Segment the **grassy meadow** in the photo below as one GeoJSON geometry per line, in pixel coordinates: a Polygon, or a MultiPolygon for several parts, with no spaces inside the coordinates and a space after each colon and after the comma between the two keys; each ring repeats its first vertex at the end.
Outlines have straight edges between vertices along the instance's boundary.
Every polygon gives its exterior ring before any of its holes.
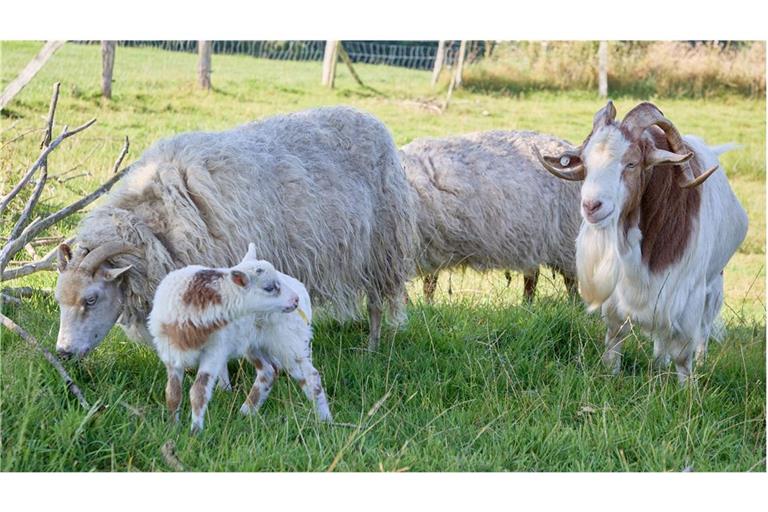
{"type": "MultiPolygon", "coordinates": [[[[615,97],[619,117],[643,99],[655,102],[683,133],[696,133],[713,145],[733,141],[743,146],[721,157],[729,178],[751,219],[748,237],[725,271],[726,297],[723,313],[729,332],[724,344],[713,344],[694,385],[681,389],[674,373],[651,370],[651,342],[638,332],[627,342],[621,375],[611,378],[599,364],[604,330],[598,317],[585,314],[583,305],[567,301],[562,283],[544,271],[534,304],[521,303],[522,278],[516,275],[509,288],[502,273],[444,272],[434,306],[422,302],[419,281],[411,284],[408,322],[401,331],[385,331],[379,353],[366,353],[367,322],[341,324],[325,319],[315,324],[314,361],[322,375],[336,424],[319,424],[297,384],[282,376],[260,414],[245,419],[237,413],[254,376],[249,364],[229,363],[234,391],[213,393],[203,435],[190,436],[187,398],[180,425],[168,424],[164,407],[165,369],[150,349],[130,343],[119,329],[113,329],[101,346],[80,364],[65,364],[95,409],[83,411],[48,363],[17,336],[0,329],[0,469],[4,471],[169,471],[160,447],[171,439],[185,469],[193,471],[681,471],[766,471],[765,258],[765,98],[723,95],[710,99],[615,97]]],[[[593,93],[535,91],[512,94],[455,91],[448,110],[439,113],[445,88],[431,89],[429,72],[370,65],[355,65],[368,88],[360,88],[340,63],[334,91],[320,87],[321,63],[270,61],[241,56],[213,56],[213,92],[198,91],[195,82],[196,55],[118,47],[112,101],[100,98],[100,47],[66,44],[0,117],[0,190],[4,195],[36,157],[54,81],[62,83],[56,126],[76,126],[95,116],[98,124],[62,144],[49,159],[49,179],[40,211],[55,210],[92,189],[107,178],[126,135],[131,139],[130,162],[157,139],[190,130],[220,130],[272,114],[325,105],[348,104],[375,114],[389,127],[399,146],[415,138],[501,128],[538,130],[579,142],[589,133],[593,113],[604,104],[593,93]]],[[[18,306],[3,304],[2,311],[52,349],[58,328],[58,307],[48,295],[38,293],[18,306]]],[[[0,89],[4,88],[39,50],[40,42],[0,42],[0,89]]],[[[52,289],[57,275],[42,272],[8,285],[52,289]]],[[[29,191],[0,217],[0,236],[7,236],[29,191]]],[[[51,229],[47,236],[70,235],[79,216],[51,229]]]]}

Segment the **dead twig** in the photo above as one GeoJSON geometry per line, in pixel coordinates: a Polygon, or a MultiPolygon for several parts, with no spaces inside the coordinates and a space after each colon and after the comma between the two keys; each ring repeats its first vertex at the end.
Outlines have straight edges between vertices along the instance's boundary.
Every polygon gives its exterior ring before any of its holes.
{"type": "Polygon", "coordinates": [[[37,341],[31,334],[4,315],[0,312],[0,323],[7,329],[18,335],[38,351],[41,352],[48,362],[56,369],[60,376],[64,381],[67,390],[75,396],[82,407],[86,410],[90,410],[91,407],[85,398],[82,392],[72,379],[59,360],[46,348],[37,341]]]}
{"type": "Polygon", "coordinates": [[[115,162],[113,167],[112,174],[116,174],[121,166],[124,159],[128,152],[130,145],[128,136],[124,136],[124,143],[121,152],[115,162]]]}
{"type": "Polygon", "coordinates": [[[37,170],[46,163],[48,155],[61,144],[64,140],[77,134],[88,128],[96,122],[95,118],[71,130],[65,125],[61,134],[46,147],[41,153],[37,159],[27,171],[23,177],[15,187],[0,202],[0,213],[2,213],[10,202],[29,181],[37,170]]]}
{"type": "MultiPolygon", "coordinates": [[[[0,282],[13,280],[40,271],[51,271],[56,270],[56,264],[58,248],[58,244],[46,254],[41,260],[29,263],[17,268],[15,268],[5,271],[0,274],[0,282]]],[[[64,242],[70,244],[73,240],[73,238],[69,238],[64,242]]]]}
{"type": "Polygon", "coordinates": [[[22,247],[42,231],[75,212],[80,210],[94,201],[102,195],[111,189],[114,184],[122,178],[129,168],[124,168],[114,175],[106,182],[93,192],[68,206],[42,219],[38,219],[29,224],[25,230],[14,240],[8,243],[0,252],[0,272],[3,272],[10,258],[22,247]]]}
{"type": "Polygon", "coordinates": [[[172,440],[168,440],[163,444],[161,448],[161,452],[166,463],[170,467],[174,470],[182,472],[186,470],[183,465],[178,458],[176,454],[175,448],[175,444],[172,440]]]}

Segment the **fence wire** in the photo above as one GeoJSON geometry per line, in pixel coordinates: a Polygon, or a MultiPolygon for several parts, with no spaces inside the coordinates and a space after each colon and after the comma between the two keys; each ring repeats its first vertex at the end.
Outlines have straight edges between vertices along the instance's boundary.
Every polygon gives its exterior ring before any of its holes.
{"type": "MultiPolygon", "coordinates": [[[[358,41],[344,40],[343,45],[353,62],[388,65],[416,69],[432,69],[436,57],[438,45],[437,41],[358,41]]],[[[212,41],[212,50],[214,54],[241,54],[263,59],[301,61],[319,61],[323,59],[326,41],[313,40],[265,41],[253,40],[249,41],[212,41]]],[[[129,47],[151,47],[169,51],[193,53],[197,52],[198,40],[141,40],[117,41],[118,46],[129,47]]],[[[470,41],[468,47],[467,58],[469,63],[482,57],[484,53],[485,41],[470,41]]],[[[445,63],[450,66],[457,60],[460,44],[459,40],[446,42],[445,63]]],[[[101,41],[74,41],[81,44],[99,44],[101,41]]]]}

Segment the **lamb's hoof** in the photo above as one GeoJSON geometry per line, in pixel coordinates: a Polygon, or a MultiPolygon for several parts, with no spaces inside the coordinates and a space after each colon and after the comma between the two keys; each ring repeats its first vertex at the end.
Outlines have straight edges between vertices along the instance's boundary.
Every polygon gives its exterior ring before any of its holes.
{"type": "Polygon", "coordinates": [[[191,427],[191,434],[194,435],[198,435],[202,432],[203,428],[202,424],[193,423],[191,427]]]}
{"type": "Polygon", "coordinates": [[[254,408],[247,404],[243,404],[240,409],[239,411],[242,415],[246,416],[250,416],[256,413],[256,411],[254,408]]]}

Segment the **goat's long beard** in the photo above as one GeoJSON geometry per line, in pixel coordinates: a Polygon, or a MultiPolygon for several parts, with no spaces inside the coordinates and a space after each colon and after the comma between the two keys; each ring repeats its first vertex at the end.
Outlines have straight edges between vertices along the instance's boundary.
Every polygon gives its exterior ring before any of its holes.
{"type": "Polygon", "coordinates": [[[588,311],[593,311],[599,308],[613,292],[618,282],[619,276],[619,256],[617,250],[617,231],[615,225],[602,229],[597,229],[583,222],[576,243],[576,264],[580,293],[587,304],[588,311]]]}

